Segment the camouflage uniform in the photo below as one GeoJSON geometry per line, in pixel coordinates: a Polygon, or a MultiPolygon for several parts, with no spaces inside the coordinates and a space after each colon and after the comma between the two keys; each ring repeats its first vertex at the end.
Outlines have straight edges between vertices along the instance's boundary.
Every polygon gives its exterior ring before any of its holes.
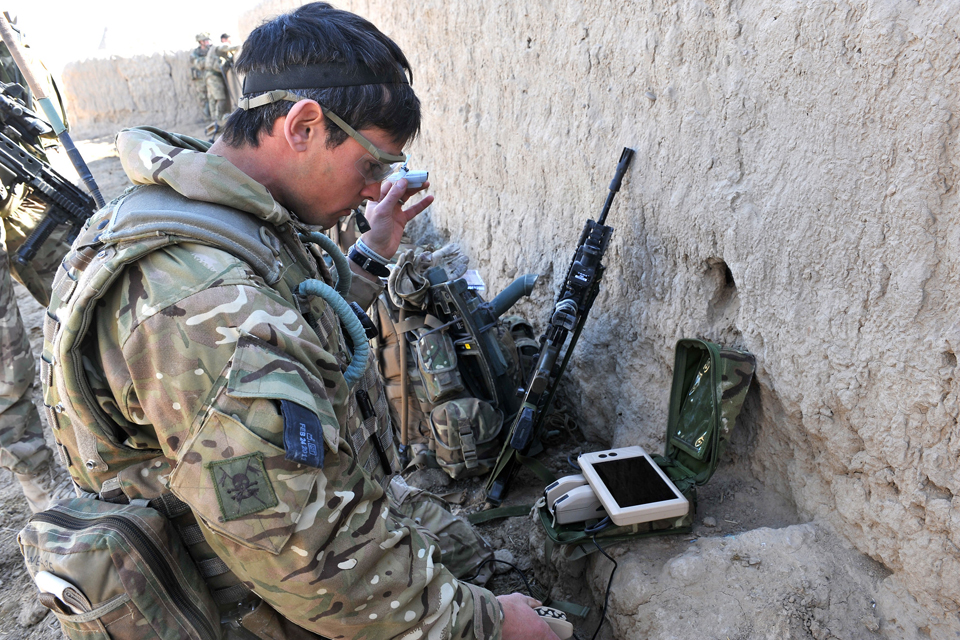
{"type": "MultiPolygon", "coordinates": [[[[191,64],[191,78],[197,97],[206,120],[211,120],[211,114],[208,100],[207,85],[205,74],[206,62],[206,57],[209,47],[198,46],[191,53],[190,66],[191,64]]],[[[202,38],[209,40],[209,34],[199,34],[197,37],[199,43],[202,38]]]]}
{"type": "Polygon", "coordinates": [[[239,49],[239,45],[221,44],[209,48],[206,54],[205,63],[205,76],[210,115],[214,122],[223,123],[220,121],[230,114],[232,107],[222,71],[222,65],[233,53],[239,49]]]}
{"type": "Polygon", "coordinates": [[[15,257],[16,252],[45,213],[45,204],[25,196],[22,184],[14,188],[4,185],[7,196],[0,209],[0,349],[2,368],[0,379],[0,467],[21,474],[33,474],[47,466],[52,459],[50,449],[46,446],[39,415],[30,397],[35,375],[34,360],[27,334],[16,302],[13,279],[24,285],[40,305],[48,305],[53,277],[70,244],[62,242],[66,229],[60,229],[42,245],[36,257],[26,266],[18,264],[15,257]]]}
{"type": "MultiPolygon", "coordinates": [[[[455,549],[466,525],[434,533],[419,525],[418,507],[397,508],[407,489],[399,480],[384,492],[397,459],[389,429],[383,430],[387,402],[377,393],[377,371],[372,362],[358,386],[370,395],[366,407],[341,374],[351,359],[335,311],[322,297],[300,297],[294,290],[307,277],[333,282],[322,259],[298,239],[304,228],[263,188],[222,158],[202,152],[202,142],[142,129],[121,132],[117,143],[123,166],[134,183],[148,186],[129,192],[93,217],[60,271],[47,323],[42,378],[55,434],[72,476],[84,490],[102,493],[107,486],[119,487],[127,498],[152,498],[169,490],[190,507],[208,544],[232,573],[290,622],[329,638],[390,638],[410,633],[439,638],[499,638],[503,612],[491,592],[458,580],[440,560],[445,539],[455,549]],[[256,225],[262,245],[247,263],[226,250],[156,230],[175,221],[200,226],[218,216],[228,228],[256,225]],[[140,208],[156,212],[139,226],[129,222],[140,208]],[[291,451],[312,451],[308,461],[291,459],[291,451]]],[[[379,285],[357,276],[348,296],[367,306],[380,291],[379,285]]]]}
{"type": "MultiPolygon", "coordinates": [[[[32,196],[26,186],[1,182],[0,187],[0,366],[0,466],[17,474],[35,474],[48,466],[52,458],[50,449],[45,445],[41,421],[30,394],[35,378],[34,358],[16,301],[13,278],[25,286],[38,303],[45,306],[49,303],[52,281],[61,259],[70,246],[62,240],[68,231],[61,227],[43,244],[34,259],[26,266],[17,263],[14,255],[45,214],[46,205],[32,196]]],[[[5,44],[0,43],[0,82],[26,84],[5,44]]],[[[28,91],[24,102],[34,107],[28,91]]]]}

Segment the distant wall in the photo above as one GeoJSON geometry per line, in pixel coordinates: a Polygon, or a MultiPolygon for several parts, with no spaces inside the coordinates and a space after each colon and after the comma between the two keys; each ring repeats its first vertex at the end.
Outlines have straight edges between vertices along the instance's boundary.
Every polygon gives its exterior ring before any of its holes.
{"type": "Polygon", "coordinates": [[[96,58],[68,64],[62,72],[62,83],[75,135],[89,136],[111,134],[123,127],[148,124],[165,128],[173,128],[202,121],[202,110],[190,77],[189,51],[158,53],[148,56],[96,58]]]}

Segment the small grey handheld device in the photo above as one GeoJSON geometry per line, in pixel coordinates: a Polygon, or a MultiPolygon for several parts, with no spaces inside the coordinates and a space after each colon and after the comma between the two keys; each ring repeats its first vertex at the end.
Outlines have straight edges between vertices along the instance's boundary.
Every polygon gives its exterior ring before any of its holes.
{"type": "Polygon", "coordinates": [[[395,175],[391,177],[391,181],[396,182],[402,179],[406,179],[408,183],[407,188],[419,188],[428,180],[429,171],[416,171],[410,170],[407,164],[410,158],[400,167],[395,175]]]}

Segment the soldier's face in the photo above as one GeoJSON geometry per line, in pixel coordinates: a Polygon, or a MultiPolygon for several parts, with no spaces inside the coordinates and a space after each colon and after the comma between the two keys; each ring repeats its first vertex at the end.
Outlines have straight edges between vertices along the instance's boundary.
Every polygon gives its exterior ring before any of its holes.
{"type": "MultiPolygon", "coordinates": [[[[291,207],[304,222],[329,228],[366,200],[380,200],[380,182],[368,183],[357,167],[357,162],[369,152],[355,140],[348,137],[346,141],[334,148],[327,148],[324,142],[296,179],[296,202],[290,202],[291,207]]],[[[358,131],[378,148],[390,154],[401,155],[403,145],[395,143],[390,134],[380,129],[372,128],[358,131]]]]}

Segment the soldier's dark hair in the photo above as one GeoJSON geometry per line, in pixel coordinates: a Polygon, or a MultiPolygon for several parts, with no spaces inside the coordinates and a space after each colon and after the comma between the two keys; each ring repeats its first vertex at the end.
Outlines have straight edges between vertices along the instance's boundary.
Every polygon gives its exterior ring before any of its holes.
{"type": "MultiPolygon", "coordinates": [[[[380,77],[393,77],[405,72],[412,81],[410,65],[400,48],[370,22],[356,14],[336,9],[326,2],[314,2],[262,24],[249,35],[236,62],[236,71],[243,76],[250,72],[277,73],[294,66],[336,62],[368,68],[380,77]]],[[[421,120],[420,103],[409,83],[396,83],[310,89],[291,89],[296,95],[316,101],[339,116],[357,130],[375,127],[384,130],[398,143],[403,143],[418,135],[421,120]]],[[[293,102],[281,101],[243,111],[239,108],[229,117],[222,136],[225,143],[234,147],[259,146],[260,136],[271,132],[275,121],[289,112],[293,102]]],[[[325,121],[328,147],[335,147],[347,140],[347,135],[327,117],[325,121]]]]}

